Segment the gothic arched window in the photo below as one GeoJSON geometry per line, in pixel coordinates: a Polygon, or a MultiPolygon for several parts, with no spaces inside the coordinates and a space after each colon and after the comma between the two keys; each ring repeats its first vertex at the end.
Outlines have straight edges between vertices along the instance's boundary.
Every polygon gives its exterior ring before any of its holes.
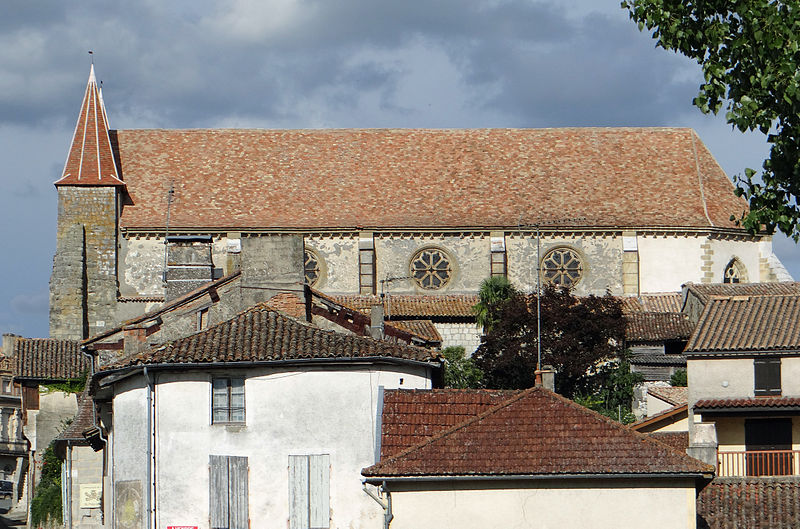
{"type": "Polygon", "coordinates": [[[412,259],[410,265],[410,275],[419,286],[424,289],[434,290],[442,288],[450,281],[453,271],[451,258],[444,251],[437,248],[426,248],[419,251],[412,259]]]}
{"type": "Polygon", "coordinates": [[[581,258],[577,252],[571,248],[561,247],[549,251],[542,260],[541,267],[542,278],[544,282],[552,285],[570,288],[579,282],[583,274],[583,264],[581,258]]]}
{"type": "Polygon", "coordinates": [[[746,269],[737,258],[733,258],[724,269],[723,278],[723,283],[734,283],[747,282],[747,276],[746,269]]]}
{"type": "Polygon", "coordinates": [[[304,249],[304,271],[305,283],[313,287],[319,280],[322,272],[321,259],[316,253],[308,249],[304,249]]]}

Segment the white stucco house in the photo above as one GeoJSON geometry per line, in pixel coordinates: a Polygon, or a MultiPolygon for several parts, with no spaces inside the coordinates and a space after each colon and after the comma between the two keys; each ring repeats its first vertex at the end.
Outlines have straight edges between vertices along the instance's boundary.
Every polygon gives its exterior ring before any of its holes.
{"type": "Polygon", "coordinates": [[[161,346],[115,358],[106,351],[93,377],[94,400],[100,405],[100,421],[107,432],[106,455],[110,470],[104,481],[103,499],[112,527],[133,528],[184,526],[203,528],[309,528],[382,527],[382,508],[362,490],[360,470],[377,462],[376,437],[380,435],[380,413],[383,388],[429,389],[440,374],[441,364],[430,350],[322,330],[273,310],[262,303],[208,329],[161,346]]]}

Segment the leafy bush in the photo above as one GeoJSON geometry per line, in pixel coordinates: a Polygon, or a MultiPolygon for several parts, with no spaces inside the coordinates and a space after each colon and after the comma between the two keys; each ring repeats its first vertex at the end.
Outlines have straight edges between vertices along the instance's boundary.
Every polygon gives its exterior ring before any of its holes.
{"type": "Polygon", "coordinates": [[[62,492],[61,469],[62,463],[56,455],[54,448],[54,442],[51,442],[44,454],[40,481],[36,487],[30,506],[31,518],[31,527],[37,527],[58,525],[62,524],[62,492]]]}
{"type": "Polygon", "coordinates": [[[670,384],[674,387],[687,387],[688,385],[687,371],[684,369],[679,369],[672,374],[670,378],[670,384]]]}
{"type": "Polygon", "coordinates": [[[463,346],[451,346],[443,349],[442,353],[445,360],[444,378],[445,386],[449,388],[482,388],[484,375],[482,370],[476,366],[471,358],[466,358],[465,350],[463,346]]]}

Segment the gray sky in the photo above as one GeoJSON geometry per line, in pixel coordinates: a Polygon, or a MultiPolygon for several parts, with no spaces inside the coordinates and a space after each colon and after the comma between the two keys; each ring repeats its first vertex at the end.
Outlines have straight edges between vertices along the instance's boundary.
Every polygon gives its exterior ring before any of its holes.
{"type": "MultiPolygon", "coordinates": [[[[263,128],[370,127],[433,127],[686,126],[695,128],[729,175],[741,174],[745,167],[758,168],[768,151],[763,135],[736,133],[719,118],[704,116],[690,104],[701,80],[699,66],[675,54],[656,48],[648,33],[640,33],[616,0],[506,1],[262,0],[185,1],[73,2],[9,0],[0,19],[0,181],[0,214],[6,251],[0,265],[6,283],[0,295],[0,330],[31,336],[47,336],[48,283],[55,243],[56,193],[52,184],[61,174],[89,71],[88,50],[93,50],[112,128],[258,127],[263,128]]],[[[783,236],[775,236],[775,251],[795,278],[800,278],[800,248],[783,236]]]]}

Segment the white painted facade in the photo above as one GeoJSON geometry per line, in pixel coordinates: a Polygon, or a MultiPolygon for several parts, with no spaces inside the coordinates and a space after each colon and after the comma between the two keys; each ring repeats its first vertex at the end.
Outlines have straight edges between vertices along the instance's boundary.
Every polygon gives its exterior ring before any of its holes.
{"type": "Polygon", "coordinates": [[[261,367],[237,368],[233,362],[227,370],[151,371],[147,374],[152,383],[150,420],[147,412],[148,386],[142,372],[114,385],[112,426],[109,437],[114,488],[115,517],[127,516],[125,503],[139,485],[143,517],[148,505],[147,476],[149,471],[155,477],[151,503],[155,526],[186,525],[209,529],[209,455],[247,457],[249,486],[248,496],[250,528],[289,527],[289,456],[327,454],[330,458],[330,528],[381,528],[383,511],[361,488],[360,470],[375,463],[379,425],[380,388],[431,389],[431,375],[429,367],[398,363],[341,363],[314,367],[261,367]],[[211,379],[216,376],[245,377],[246,418],[244,424],[211,424],[211,379]],[[148,429],[154,431],[150,466],[148,462],[148,429]]]}
{"type": "Polygon", "coordinates": [[[437,528],[442,529],[479,529],[529,527],[540,529],[618,529],[650,527],[661,529],[692,529],[696,528],[695,485],[694,479],[614,479],[579,480],[566,478],[553,480],[481,481],[467,482],[455,481],[390,484],[393,516],[391,529],[437,528]]]}

